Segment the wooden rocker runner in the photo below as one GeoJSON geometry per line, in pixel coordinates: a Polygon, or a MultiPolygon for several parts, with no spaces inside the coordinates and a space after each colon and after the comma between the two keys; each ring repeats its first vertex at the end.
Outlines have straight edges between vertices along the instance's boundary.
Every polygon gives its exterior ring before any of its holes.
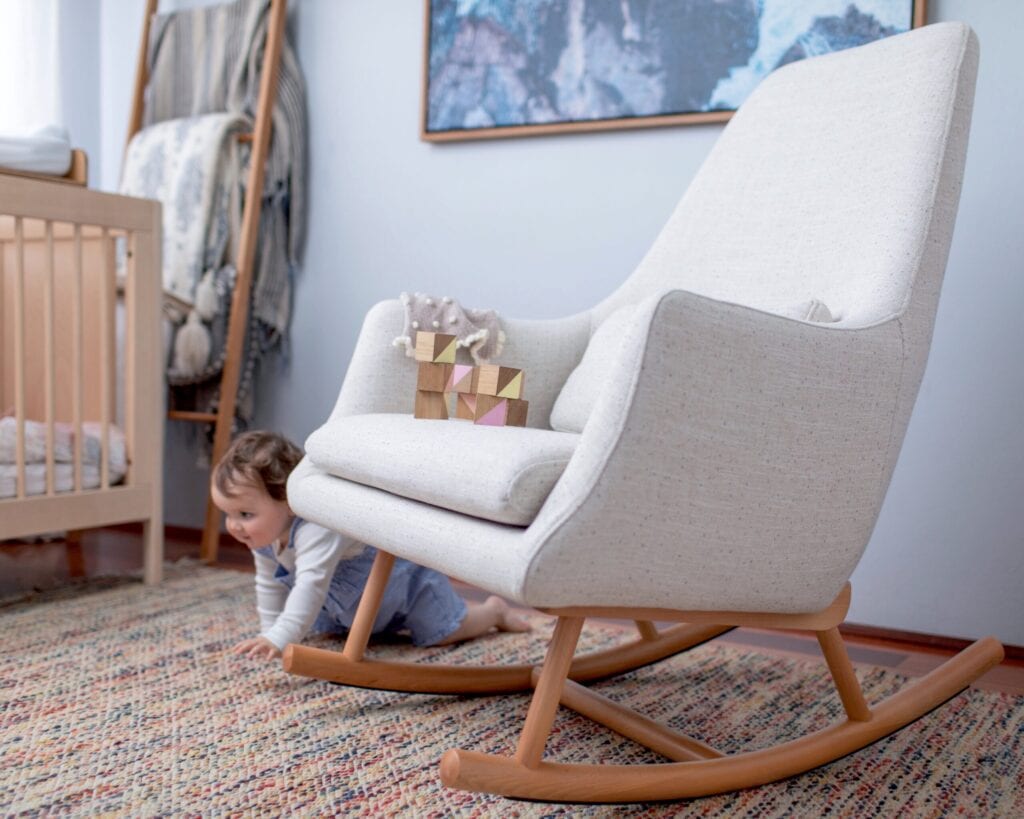
{"type": "Polygon", "coordinates": [[[923,375],[959,195],[977,64],[977,41],[967,26],[948,22],[779,69],[758,87],[731,122],[646,258],[622,287],[590,311],[555,321],[505,321],[506,356],[531,374],[531,428],[490,427],[412,419],[413,361],[384,358],[404,323],[399,301],[379,303],[368,313],[333,414],[306,442],[306,457],[289,479],[288,500],[295,513],[380,549],[343,653],[292,646],[285,651],[286,670],[350,685],[436,693],[498,693],[534,688],[518,746],[508,758],[453,748],[440,761],[441,779],[453,787],[533,799],[618,802],[688,798],[766,783],[823,765],[887,736],[938,707],[1002,659],[1000,643],[986,637],[883,702],[867,703],[837,630],[850,604],[849,580],[872,535],[923,375]],[[847,718],[828,728],[772,748],[730,755],[614,703],[583,685],[696,646],[733,626],[806,630],[817,636],[847,718]],[[543,667],[469,668],[378,662],[363,655],[393,557],[409,559],[558,618],[543,667]],[[557,706],[564,705],[668,758],[662,765],[568,765],[543,757],[557,706]],[[573,659],[585,616],[635,620],[640,636],[620,647],[573,659]]]}
{"type": "MultiPolygon", "coordinates": [[[[286,647],[283,659],[284,669],[291,673],[359,687],[416,693],[457,694],[497,694],[528,690],[533,686],[535,666],[517,665],[497,668],[387,662],[376,662],[364,659],[364,654],[394,560],[392,554],[378,552],[343,651],[337,652],[293,644],[286,647]]],[[[702,643],[728,631],[732,627],[682,625],[658,634],[650,623],[638,623],[641,638],[616,648],[594,653],[573,664],[568,673],[576,681],[595,681],[646,665],[702,643]]]]}

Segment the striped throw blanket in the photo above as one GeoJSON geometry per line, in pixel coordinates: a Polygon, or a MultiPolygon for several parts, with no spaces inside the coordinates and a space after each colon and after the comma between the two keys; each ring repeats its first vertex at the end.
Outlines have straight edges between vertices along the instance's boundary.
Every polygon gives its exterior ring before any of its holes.
{"type": "MultiPolygon", "coordinates": [[[[218,112],[229,112],[255,117],[261,64],[268,23],[269,0],[236,0],[227,4],[192,8],[153,17],[148,52],[149,83],[143,125],[218,112]]],[[[282,48],[261,221],[253,281],[253,315],[262,330],[261,346],[270,346],[287,330],[291,300],[291,277],[299,256],[305,230],[306,112],[304,83],[293,49],[286,39],[282,48]]]]}

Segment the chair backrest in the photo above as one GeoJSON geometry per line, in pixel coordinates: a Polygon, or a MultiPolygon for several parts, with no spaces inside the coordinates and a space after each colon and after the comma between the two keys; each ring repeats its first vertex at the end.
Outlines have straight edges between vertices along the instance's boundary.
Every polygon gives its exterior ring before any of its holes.
{"type": "Polygon", "coordinates": [[[811,299],[821,299],[839,320],[837,326],[865,326],[907,310],[913,289],[924,301],[916,324],[927,342],[954,222],[971,112],[978,48],[973,32],[961,22],[932,25],[857,48],[787,65],[766,78],[731,121],[660,235],[629,280],[594,310],[598,321],[618,306],[673,287],[774,312],[811,299]]]}
{"type": "Polygon", "coordinates": [[[544,543],[531,563],[528,598],[533,605],[568,605],[569,598],[606,604],[806,613],[827,605],[849,578],[871,535],[897,458],[924,368],[959,197],[977,66],[978,44],[968,26],[953,23],[931,26],[860,48],[787,66],[766,79],[734,117],[649,253],[626,283],[591,312],[599,322],[622,304],[644,303],[636,328],[655,317],[650,334],[627,332],[622,348],[643,359],[624,389],[602,390],[574,455],[531,528],[544,543]],[[820,298],[840,319],[824,327],[777,320],[699,297],[785,315],[793,305],[820,298]]]}

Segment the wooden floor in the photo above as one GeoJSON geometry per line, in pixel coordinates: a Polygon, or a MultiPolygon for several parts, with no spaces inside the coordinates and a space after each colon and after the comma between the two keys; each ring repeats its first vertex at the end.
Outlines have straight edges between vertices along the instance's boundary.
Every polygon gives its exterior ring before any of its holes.
{"type": "MultiPolygon", "coordinates": [[[[23,597],[35,591],[57,587],[84,578],[141,571],[141,543],[139,533],[126,527],[85,532],[77,542],[67,542],[63,538],[37,542],[0,542],[0,603],[23,597]]],[[[845,633],[848,651],[853,663],[886,668],[911,677],[924,675],[956,652],[939,640],[929,640],[923,635],[906,639],[892,639],[855,633],[845,633]]],[[[791,657],[821,657],[817,641],[813,636],[796,633],[784,633],[748,628],[738,628],[716,639],[731,644],[756,648],[759,652],[791,657]]],[[[981,689],[1024,695],[1024,659],[1008,659],[974,684],[981,689]]],[[[198,532],[170,528],[166,543],[166,558],[171,561],[186,557],[198,557],[198,532]]],[[[217,566],[229,570],[253,572],[252,558],[245,547],[233,542],[225,542],[221,547],[217,566]]],[[[485,593],[471,587],[458,584],[459,591],[468,599],[481,599],[485,593]]]]}

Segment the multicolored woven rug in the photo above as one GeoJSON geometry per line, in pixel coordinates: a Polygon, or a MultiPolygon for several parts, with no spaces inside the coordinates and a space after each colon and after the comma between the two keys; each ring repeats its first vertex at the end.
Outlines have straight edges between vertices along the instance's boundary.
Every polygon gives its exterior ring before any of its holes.
{"type": "MultiPolygon", "coordinates": [[[[286,675],[279,666],[238,659],[224,650],[252,632],[255,617],[251,575],[190,565],[169,567],[169,580],[155,590],[127,581],[45,595],[0,609],[0,815],[164,815],[557,816],[625,815],[648,816],[1024,816],[1024,698],[971,690],[895,737],[814,772],[774,785],[686,803],[626,806],[544,805],[448,790],[438,782],[437,760],[450,747],[512,753],[527,704],[526,696],[467,698],[399,694],[353,689],[286,675]]],[[[601,686],[604,691],[725,751],[764,746],[826,724],[842,711],[823,663],[765,657],[715,643],[601,686]]],[[[567,762],[656,761],[650,753],[570,712],[561,712],[547,754],[567,762]]],[[[494,635],[454,648],[428,650],[386,645],[377,653],[433,661],[518,662],[539,660],[551,623],[540,619],[533,635],[494,635]]],[[[901,677],[875,669],[860,675],[870,700],[901,686],[901,677]]],[[[585,630],[586,646],[605,646],[620,637],[617,628],[598,625],[585,630]]]]}

